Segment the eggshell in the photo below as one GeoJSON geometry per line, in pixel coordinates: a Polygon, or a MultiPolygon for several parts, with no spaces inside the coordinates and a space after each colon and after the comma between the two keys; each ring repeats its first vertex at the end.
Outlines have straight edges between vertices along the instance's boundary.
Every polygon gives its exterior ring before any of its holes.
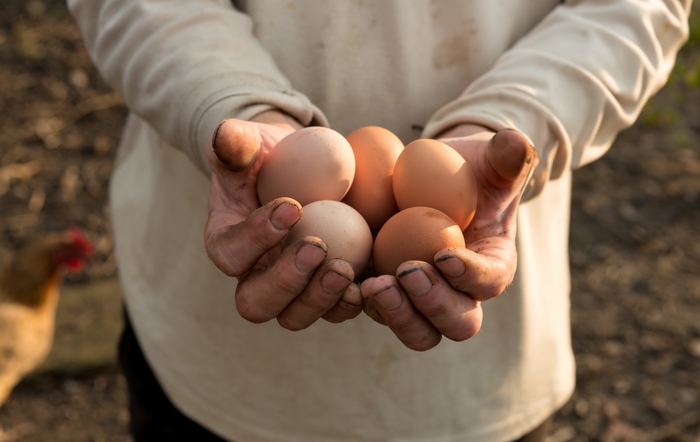
{"type": "Polygon", "coordinates": [[[400,139],[389,130],[375,126],[366,126],[352,132],[346,137],[354,152],[356,167],[353,183],[343,201],[358,211],[365,219],[370,227],[377,230],[393,215],[399,210],[395,200],[392,184],[392,178],[396,161],[404,147],[400,139]]]}
{"type": "Polygon", "coordinates": [[[447,247],[465,247],[464,237],[460,228],[452,219],[445,214],[435,209],[427,207],[413,207],[400,211],[386,222],[379,232],[374,243],[372,258],[375,272],[380,275],[385,274],[394,275],[401,263],[411,260],[417,260],[434,264],[434,257],[437,252],[447,247]]]}
{"type": "Polygon", "coordinates": [[[411,207],[425,206],[440,210],[454,220],[461,230],[465,230],[473,218],[477,205],[476,181],[470,167],[462,157],[453,149],[440,141],[428,139],[418,139],[407,145],[397,160],[393,178],[393,188],[398,207],[402,210],[411,207]]]}
{"type": "Polygon", "coordinates": [[[324,200],[311,203],[303,207],[303,215],[290,231],[282,243],[282,248],[305,236],[316,236],[322,239],[328,247],[328,259],[339,258],[348,262],[352,267],[357,278],[367,269],[372,251],[372,234],[369,227],[364,219],[355,209],[341,202],[324,200]]]}
{"type": "Polygon", "coordinates": [[[291,197],[303,206],[314,201],[325,200],[341,201],[351,186],[355,170],[355,162],[352,149],[346,139],[336,131],[322,127],[307,127],[294,132],[284,138],[269,152],[264,160],[258,175],[257,189],[261,205],[280,197],[291,197]]]}

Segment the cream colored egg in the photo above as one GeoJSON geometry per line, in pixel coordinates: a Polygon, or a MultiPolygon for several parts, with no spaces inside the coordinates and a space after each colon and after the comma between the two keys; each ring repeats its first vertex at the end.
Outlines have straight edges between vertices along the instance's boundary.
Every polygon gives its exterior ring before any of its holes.
{"type": "Polygon", "coordinates": [[[369,227],[364,219],[355,209],[341,202],[324,200],[311,203],[303,207],[303,215],[290,231],[282,244],[282,248],[305,236],[317,236],[325,242],[328,248],[328,259],[340,258],[346,261],[352,266],[356,279],[366,270],[372,253],[372,235],[369,227]]]}
{"type": "Polygon", "coordinates": [[[264,204],[280,197],[291,197],[304,206],[314,201],[325,200],[341,201],[351,186],[355,171],[355,161],[352,149],[345,138],[334,130],[323,127],[307,127],[294,132],[284,138],[269,152],[262,165],[258,175],[257,189],[260,202],[264,204]]]}

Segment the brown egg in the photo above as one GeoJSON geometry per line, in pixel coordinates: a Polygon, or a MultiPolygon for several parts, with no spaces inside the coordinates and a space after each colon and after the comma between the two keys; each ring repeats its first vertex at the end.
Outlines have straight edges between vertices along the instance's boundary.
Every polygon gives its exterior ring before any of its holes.
{"type": "Polygon", "coordinates": [[[435,209],[427,207],[413,207],[400,211],[386,222],[377,235],[373,249],[373,263],[375,271],[378,275],[387,274],[394,275],[401,263],[411,260],[424,261],[434,265],[434,257],[437,252],[447,247],[465,247],[464,237],[460,228],[454,221],[445,214],[435,209]]]}
{"type": "Polygon", "coordinates": [[[393,178],[393,189],[398,206],[402,210],[410,207],[425,206],[440,210],[454,220],[461,230],[465,230],[475,214],[477,200],[476,182],[470,167],[462,157],[453,149],[440,141],[428,139],[418,139],[407,145],[397,160],[393,178]]]}
{"type": "Polygon", "coordinates": [[[324,200],[311,203],[303,207],[303,214],[301,218],[288,234],[281,244],[283,248],[304,236],[316,236],[322,239],[328,247],[328,259],[339,258],[348,262],[352,267],[355,273],[355,277],[359,277],[367,268],[372,252],[372,235],[369,227],[363,217],[351,207],[341,202],[324,200]]]}
{"type": "Polygon", "coordinates": [[[291,197],[303,206],[314,201],[325,200],[341,201],[351,186],[355,170],[355,162],[352,149],[344,137],[332,129],[321,127],[307,127],[294,132],[281,140],[271,151],[265,159],[258,174],[257,190],[261,205],[280,197],[291,197]]]}
{"type": "Polygon", "coordinates": [[[394,197],[392,182],[392,177],[396,161],[404,147],[400,139],[389,130],[375,126],[366,126],[352,132],[346,137],[354,152],[356,167],[353,183],[343,201],[357,210],[365,219],[370,227],[377,230],[393,215],[399,210],[394,197]]]}

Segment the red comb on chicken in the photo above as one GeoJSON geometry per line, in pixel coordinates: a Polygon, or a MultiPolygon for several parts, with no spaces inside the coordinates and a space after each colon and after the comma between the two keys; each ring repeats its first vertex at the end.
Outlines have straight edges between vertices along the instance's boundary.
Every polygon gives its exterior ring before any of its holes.
{"type": "Polygon", "coordinates": [[[66,234],[71,242],[66,247],[60,248],[56,251],[54,258],[59,266],[65,265],[70,271],[78,271],[82,269],[86,258],[90,257],[94,252],[94,248],[89,240],[85,237],[81,231],[76,228],[71,228],[66,234]]]}
{"type": "Polygon", "coordinates": [[[77,229],[73,228],[64,233],[49,234],[41,237],[25,248],[17,252],[4,266],[0,267],[0,405],[4,402],[16,384],[29,372],[37,367],[45,358],[52,346],[55,323],[55,316],[60,286],[67,271],[76,271],[81,269],[86,259],[92,255],[94,249],[89,240],[77,229]]]}

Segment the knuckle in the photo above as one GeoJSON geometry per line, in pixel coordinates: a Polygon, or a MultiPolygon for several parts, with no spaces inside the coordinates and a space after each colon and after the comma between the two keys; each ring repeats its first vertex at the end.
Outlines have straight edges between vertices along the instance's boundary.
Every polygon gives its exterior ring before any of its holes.
{"type": "Polygon", "coordinates": [[[462,342],[472,338],[480,331],[482,322],[481,320],[481,316],[477,316],[479,317],[472,318],[464,322],[460,328],[448,334],[444,335],[451,340],[458,342],[462,342]]]}
{"type": "Polygon", "coordinates": [[[254,242],[258,244],[258,247],[266,250],[273,247],[278,244],[285,234],[273,228],[268,215],[264,215],[261,210],[260,213],[256,212],[244,221],[244,223],[253,236],[254,242]]]}
{"type": "Polygon", "coordinates": [[[437,346],[441,340],[441,335],[437,334],[429,334],[420,339],[413,341],[408,342],[404,342],[405,346],[412,350],[421,352],[429,350],[437,346]]]}
{"type": "Polygon", "coordinates": [[[315,296],[311,293],[307,292],[297,298],[299,305],[307,311],[320,317],[324,313],[331,309],[337,304],[337,299],[330,296],[315,296]]]}
{"type": "Polygon", "coordinates": [[[237,277],[249,270],[249,264],[245,261],[243,256],[230,250],[226,249],[224,244],[213,239],[205,241],[205,248],[207,255],[217,268],[229,277],[237,277]]]}
{"type": "Polygon", "coordinates": [[[259,308],[251,303],[245,296],[238,296],[238,294],[235,298],[236,304],[236,308],[240,316],[244,319],[252,323],[258,324],[266,322],[270,320],[273,316],[265,313],[259,308]]]}
{"type": "Polygon", "coordinates": [[[332,311],[322,316],[322,319],[330,323],[336,324],[341,323],[348,319],[350,319],[342,315],[332,311]]]}
{"type": "Polygon", "coordinates": [[[415,316],[410,314],[390,315],[385,315],[385,319],[392,329],[393,329],[398,333],[405,333],[410,331],[414,328],[416,324],[416,320],[415,316]]]}
{"type": "Polygon", "coordinates": [[[328,322],[334,322],[338,323],[355,318],[357,316],[363,311],[363,307],[360,305],[356,305],[348,304],[341,299],[338,304],[329,311],[324,317],[333,318],[328,322]]]}
{"type": "Polygon", "coordinates": [[[225,258],[218,265],[217,261],[214,261],[218,268],[226,275],[230,277],[238,277],[242,275],[249,270],[247,264],[244,263],[239,259],[234,256],[225,258]]]}
{"type": "Polygon", "coordinates": [[[340,299],[334,308],[339,314],[349,319],[356,316],[363,311],[363,304],[361,301],[358,303],[350,302],[344,299],[340,299]]]}
{"type": "Polygon", "coordinates": [[[305,278],[300,281],[297,275],[292,272],[286,272],[282,271],[275,274],[271,282],[275,290],[281,294],[295,296],[299,294],[306,285],[307,279],[305,278]]]}
{"type": "Polygon", "coordinates": [[[474,298],[483,301],[493,298],[498,296],[505,291],[510,284],[513,278],[506,276],[501,276],[489,281],[485,281],[479,291],[471,294],[474,298]]]}
{"type": "Polygon", "coordinates": [[[478,333],[478,328],[472,327],[466,327],[461,329],[457,332],[446,336],[450,339],[457,342],[462,342],[472,338],[478,333]]]}
{"type": "Polygon", "coordinates": [[[491,290],[486,292],[487,299],[495,298],[505,291],[508,285],[509,284],[503,281],[502,281],[496,284],[495,284],[491,290]]]}
{"type": "Polygon", "coordinates": [[[300,331],[307,328],[311,324],[307,324],[296,321],[289,316],[285,315],[277,315],[277,321],[280,326],[288,330],[293,331],[300,331]]]}
{"type": "Polygon", "coordinates": [[[428,303],[424,305],[421,305],[419,309],[423,315],[429,318],[441,318],[449,315],[449,311],[447,306],[443,303],[428,303]]]}
{"type": "Polygon", "coordinates": [[[493,298],[498,296],[502,291],[494,289],[484,289],[478,293],[472,294],[473,298],[479,301],[485,301],[493,298]]]}
{"type": "Polygon", "coordinates": [[[365,303],[363,307],[364,313],[376,322],[382,325],[386,326],[388,325],[385,319],[381,315],[377,309],[373,304],[369,303],[365,303]]]}

